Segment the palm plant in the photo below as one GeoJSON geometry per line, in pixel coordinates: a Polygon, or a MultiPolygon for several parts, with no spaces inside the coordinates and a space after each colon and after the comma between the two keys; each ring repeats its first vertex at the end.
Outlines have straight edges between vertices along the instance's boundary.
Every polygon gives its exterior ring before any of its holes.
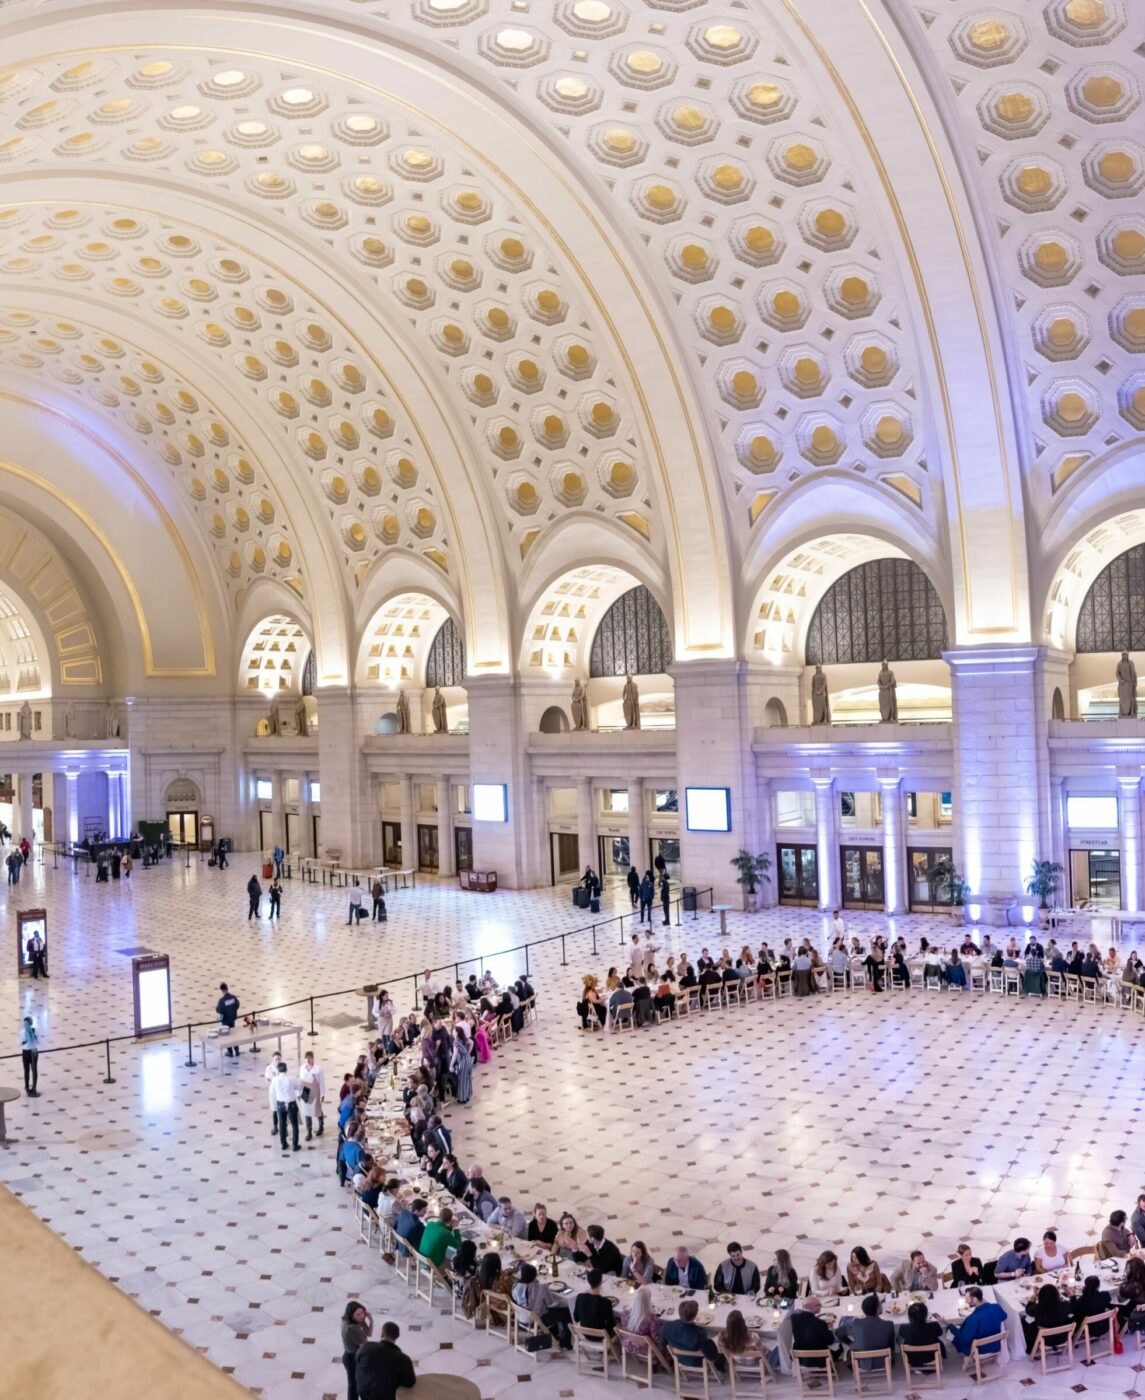
{"type": "Polygon", "coordinates": [[[1064,869],[1062,864],[1054,861],[1033,859],[1032,872],[1026,883],[1026,894],[1040,897],[1040,908],[1044,910],[1048,907],[1048,902],[1059,890],[1064,869]]]}
{"type": "Polygon", "coordinates": [[[738,869],[737,881],[744,890],[745,896],[754,897],[759,883],[769,883],[770,879],[769,873],[771,864],[770,856],[764,853],[754,855],[742,848],[730,863],[738,869]]]}

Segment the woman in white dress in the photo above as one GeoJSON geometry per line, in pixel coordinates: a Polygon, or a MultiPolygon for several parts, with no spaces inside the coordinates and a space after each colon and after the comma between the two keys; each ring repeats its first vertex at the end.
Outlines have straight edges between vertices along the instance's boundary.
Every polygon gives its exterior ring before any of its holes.
{"type": "Polygon", "coordinates": [[[302,1086],[302,1109],[306,1124],[306,1135],[308,1142],[313,1137],[313,1121],[317,1120],[317,1135],[322,1137],[324,1130],[324,1107],[323,1103],[325,1090],[324,1073],[321,1067],[316,1061],[313,1052],[307,1052],[300,1067],[298,1076],[302,1086]]]}

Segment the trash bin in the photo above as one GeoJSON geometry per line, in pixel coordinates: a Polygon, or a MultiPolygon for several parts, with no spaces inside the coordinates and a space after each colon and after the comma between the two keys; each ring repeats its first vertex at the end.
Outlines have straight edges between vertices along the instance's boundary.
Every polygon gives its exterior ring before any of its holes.
{"type": "Polygon", "coordinates": [[[684,912],[696,912],[698,903],[696,886],[684,886],[682,892],[682,907],[684,912]]]}
{"type": "Polygon", "coordinates": [[[271,879],[273,875],[273,866],[271,862],[268,861],[263,863],[262,870],[262,877],[265,881],[271,879]]]}

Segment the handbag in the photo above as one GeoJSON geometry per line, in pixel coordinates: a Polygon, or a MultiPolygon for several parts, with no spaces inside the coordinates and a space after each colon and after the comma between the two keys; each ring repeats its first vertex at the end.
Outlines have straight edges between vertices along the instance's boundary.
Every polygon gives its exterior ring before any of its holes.
{"type": "Polygon", "coordinates": [[[304,1103],[309,1103],[311,1099],[311,1087],[308,1085],[303,1085],[301,1089],[301,1098],[304,1103]]]}

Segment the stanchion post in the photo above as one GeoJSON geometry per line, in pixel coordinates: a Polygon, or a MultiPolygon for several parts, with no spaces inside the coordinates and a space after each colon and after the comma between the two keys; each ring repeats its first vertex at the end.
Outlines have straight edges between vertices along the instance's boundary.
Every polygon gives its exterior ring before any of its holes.
{"type": "MultiPolygon", "coordinates": [[[[683,901],[682,896],[676,900],[677,907],[676,912],[677,916],[676,921],[676,927],[679,927],[681,923],[682,907],[683,901]]],[[[698,894],[697,896],[697,903],[698,901],[698,894]]]]}
{"type": "Polygon", "coordinates": [[[565,934],[561,934],[562,952],[562,968],[567,966],[565,934]]]}
{"type": "Polygon", "coordinates": [[[593,943],[593,953],[595,957],[597,954],[597,931],[595,923],[592,927],[593,943]]]}
{"type": "Polygon", "coordinates": [[[310,1006],[310,1029],[307,1034],[311,1038],[316,1037],[318,1033],[315,1028],[314,1013],[314,997],[310,996],[309,1000],[310,1006]]]}
{"type": "Polygon", "coordinates": [[[193,1054],[192,1041],[192,1026],[190,1022],[187,1025],[187,1040],[188,1052],[185,1067],[190,1068],[194,1068],[196,1064],[193,1054]]]}
{"type": "Polygon", "coordinates": [[[106,1084],[112,1084],[116,1082],[111,1073],[110,1048],[110,1040],[105,1038],[105,1049],[107,1073],[103,1081],[106,1084]]]}
{"type": "Polygon", "coordinates": [[[529,944],[526,942],[525,949],[526,978],[530,975],[529,962],[529,944]]]}

